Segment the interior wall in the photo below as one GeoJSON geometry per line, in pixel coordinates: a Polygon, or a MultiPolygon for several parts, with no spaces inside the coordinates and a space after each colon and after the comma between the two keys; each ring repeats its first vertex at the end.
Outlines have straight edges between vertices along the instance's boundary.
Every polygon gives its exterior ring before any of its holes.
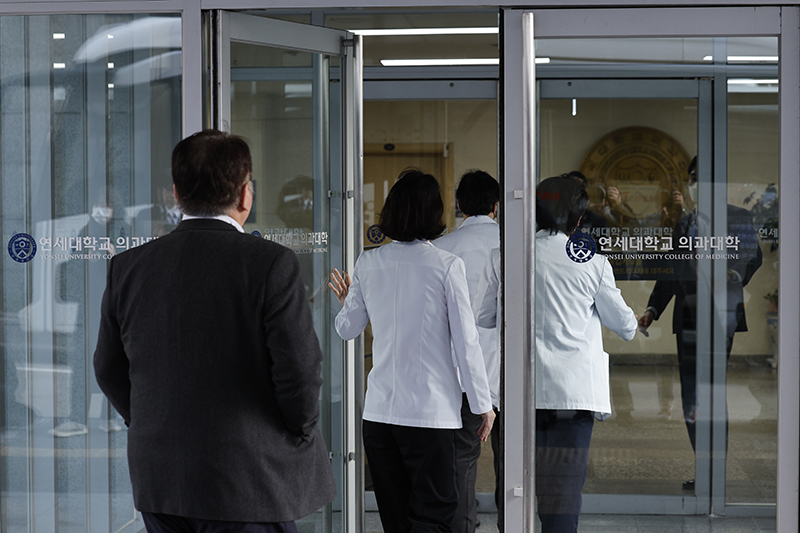
{"type": "MultiPolygon", "coordinates": [[[[364,103],[364,144],[448,143],[450,147],[449,156],[453,158],[453,176],[434,176],[443,181],[442,188],[455,190],[461,175],[472,169],[484,170],[496,178],[498,165],[497,104],[496,100],[482,100],[422,101],[411,100],[407,101],[368,101],[364,103]]],[[[380,181],[388,178],[383,177],[365,176],[365,181],[380,181]]],[[[447,229],[455,229],[461,222],[457,219],[454,226],[447,229]]],[[[396,176],[388,177],[392,183],[396,176]]]]}

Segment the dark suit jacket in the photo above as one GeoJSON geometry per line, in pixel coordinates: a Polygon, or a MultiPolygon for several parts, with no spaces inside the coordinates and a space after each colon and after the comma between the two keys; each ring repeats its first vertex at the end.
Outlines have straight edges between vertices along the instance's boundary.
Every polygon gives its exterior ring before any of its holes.
{"type": "Polygon", "coordinates": [[[98,383],[128,425],[128,457],[135,504],[138,510],[204,519],[249,522],[293,521],[328,504],[336,492],[327,450],[318,428],[322,355],[294,253],[283,246],[240,232],[226,222],[206,219],[185,220],[170,234],[116,256],[110,262],[94,365],[98,383]]]}
{"type": "MultiPolygon", "coordinates": [[[[726,331],[728,336],[732,337],[736,331],[747,331],[744,307],[743,288],[750,280],[755,272],[761,265],[763,256],[755,229],[752,224],[752,218],[747,210],[731,205],[727,205],[728,236],[738,236],[740,241],[738,250],[707,250],[707,253],[723,253],[739,257],[727,259],[727,271],[737,273],[729,276],[727,283],[726,331]]],[[[677,260],[675,264],[675,276],[670,279],[657,281],[649,299],[648,306],[656,310],[656,319],[660,316],[672,298],[676,299],[673,312],[673,334],[683,330],[696,330],[697,314],[697,262],[693,260],[677,260]]],[[[690,237],[693,228],[698,224],[696,212],[691,212],[680,219],[676,225],[673,235],[673,251],[679,252],[678,244],[680,237],[690,237]]]]}

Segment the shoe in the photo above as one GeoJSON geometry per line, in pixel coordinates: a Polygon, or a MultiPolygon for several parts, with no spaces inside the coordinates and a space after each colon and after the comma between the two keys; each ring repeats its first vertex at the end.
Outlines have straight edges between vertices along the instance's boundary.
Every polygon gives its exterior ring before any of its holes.
{"type": "Polygon", "coordinates": [[[108,421],[101,421],[99,424],[99,428],[104,431],[108,433],[120,431],[124,429],[122,425],[116,420],[113,419],[108,421]]]}
{"type": "Polygon", "coordinates": [[[70,421],[59,424],[53,429],[49,430],[48,433],[56,437],[67,437],[86,434],[88,433],[88,429],[84,424],[70,421]]]}
{"type": "Polygon", "coordinates": [[[686,481],[682,483],[682,489],[685,491],[693,491],[695,488],[695,479],[691,479],[686,481]]]}

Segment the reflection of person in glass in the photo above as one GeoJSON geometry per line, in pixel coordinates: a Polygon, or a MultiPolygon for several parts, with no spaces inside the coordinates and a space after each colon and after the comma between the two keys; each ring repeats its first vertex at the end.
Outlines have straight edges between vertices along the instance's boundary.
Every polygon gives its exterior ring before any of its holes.
{"type": "Polygon", "coordinates": [[[279,195],[279,204],[277,208],[277,214],[289,228],[313,228],[313,179],[304,175],[299,175],[283,185],[279,195]]]}
{"type": "MultiPolygon", "coordinates": [[[[696,378],[697,356],[697,312],[698,290],[696,260],[677,260],[674,264],[674,276],[668,279],[661,279],[657,281],[650,296],[647,309],[639,321],[640,329],[645,332],[652,322],[659,318],[674,296],[675,300],[673,314],[673,332],[676,336],[681,386],[681,394],[684,416],[692,448],[696,450],[696,431],[697,387],[696,378]]],[[[738,331],[747,331],[743,290],[762,263],[762,253],[750,213],[745,209],[727,204],[727,238],[738,239],[738,251],[732,249],[727,260],[727,306],[725,314],[726,320],[726,355],[730,357],[734,334],[738,331]]],[[[673,249],[677,251],[682,238],[686,241],[701,235],[708,235],[709,220],[695,209],[680,218],[673,233],[673,249]]],[[[688,166],[689,179],[687,188],[692,201],[697,201],[697,157],[688,166]]],[[[685,490],[694,490],[694,480],[689,480],[682,485],[685,490]]]]}
{"type": "Polygon", "coordinates": [[[675,180],[667,187],[661,188],[658,192],[657,197],[659,209],[650,215],[643,218],[639,221],[641,227],[657,227],[673,229],[677,223],[687,212],[687,207],[681,185],[675,180]]]}
{"type": "Polygon", "coordinates": [[[591,230],[598,228],[603,228],[607,227],[607,223],[606,219],[602,214],[606,209],[606,193],[605,188],[599,184],[588,185],[588,180],[584,174],[579,171],[572,171],[567,174],[568,177],[576,178],[582,183],[588,194],[588,204],[580,223],[580,230],[584,232],[596,236],[597,234],[591,230]]]}
{"type": "Polygon", "coordinates": [[[157,192],[158,203],[154,204],[148,208],[144,209],[137,214],[134,224],[134,231],[136,231],[138,236],[149,236],[141,232],[140,228],[145,227],[145,223],[149,222],[151,226],[151,235],[158,237],[165,235],[175,229],[181,220],[182,214],[175,198],[173,188],[170,186],[163,185],[158,187],[157,192]]]}
{"type": "Polygon", "coordinates": [[[363,253],[356,264],[352,279],[332,272],[331,288],[343,306],[335,321],[336,330],[345,340],[357,337],[371,321],[373,328],[373,367],[369,374],[363,414],[363,439],[381,520],[385,533],[420,532],[449,532],[458,506],[455,433],[462,425],[462,385],[472,412],[483,419],[477,431],[483,441],[488,439],[495,419],[486,371],[471,307],[464,261],[456,255],[433,246],[430,240],[443,232],[443,203],[436,178],[411,168],[403,172],[390,191],[381,212],[379,227],[393,242],[363,253]]]}
{"type": "Polygon", "coordinates": [[[602,325],[629,341],[634,337],[637,326],[636,315],[626,304],[615,282],[612,266],[604,255],[593,253],[594,244],[590,237],[576,230],[588,203],[588,196],[581,183],[569,176],[544,179],[537,188],[535,290],[536,404],[536,494],[543,533],[576,532],[582,503],[581,491],[586,476],[589,446],[595,417],[603,420],[611,414],[608,354],[603,351],[602,325]]]}

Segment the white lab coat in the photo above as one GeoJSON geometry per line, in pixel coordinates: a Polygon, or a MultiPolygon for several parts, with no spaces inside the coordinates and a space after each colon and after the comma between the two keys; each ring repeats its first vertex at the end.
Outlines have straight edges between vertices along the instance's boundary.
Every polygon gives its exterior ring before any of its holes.
{"type": "MultiPolygon", "coordinates": [[[[551,236],[549,231],[538,231],[535,242],[535,287],[536,409],[586,410],[596,412],[604,418],[611,413],[608,354],[603,350],[601,326],[606,326],[626,340],[633,339],[638,325],[634,312],[628,307],[615,283],[612,267],[605,256],[597,254],[585,263],[574,262],[566,253],[568,238],[563,232],[551,236]]],[[[483,273],[474,310],[477,322],[488,327],[498,315],[500,265],[498,249],[493,254],[483,273]]]]}
{"type": "MultiPolygon", "coordinates": [[[[492,249],[498,248],[500,244],[499,225],[491,218],[483,214],[466,218],[457,230],[433,241],[434,246],[458,255],[465,262],[467,281],[471,305],[477,293],[480,277],[492,249]]],[[[478,333],[491,393],[492,404],[499,409],[500,401],[500,362],[498,346],[498,335],[496,327],[487,328],[481,327],[478,323],[478,333]]]]}
{"type": "Polygon", "coordinates": [[[363,416],[364,420],[405,426],[454,429],[461,428],[461,393],[454,358],[473,413],[480,414],[492,410],[490,393],[476,328],[470,306],[463,260],[455,255],[437,248],[428,241],[395,242],[361,254],[356,264],[348,296],[335,321],[336,330],[343,339],[351,339],[363,332],[368,320],[373,324],[373,367],[369,375],[363,416]]]}

